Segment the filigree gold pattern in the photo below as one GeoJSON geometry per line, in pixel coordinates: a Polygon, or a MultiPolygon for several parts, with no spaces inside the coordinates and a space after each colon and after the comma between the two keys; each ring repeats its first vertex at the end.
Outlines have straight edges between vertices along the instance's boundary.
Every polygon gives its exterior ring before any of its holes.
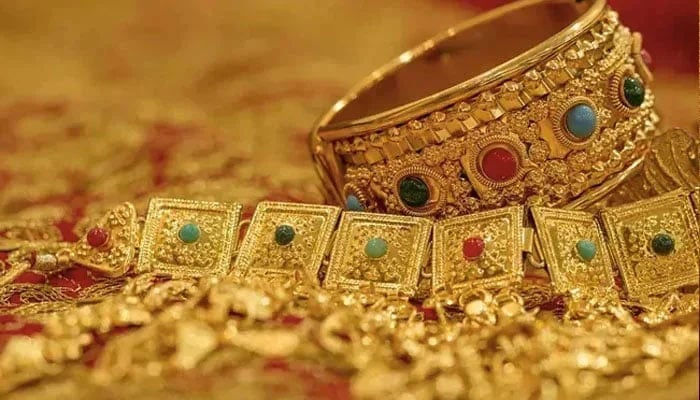
{"type": "Polygon", "coordinates": [[[265,276],[281,275],[286,278],[300,270],[305,271],[309,276],[316,277],[324,257],[328,252],[331,237],[340,214],[340,208],[327,206],[270,202],[263,202],[258,205],[240,249],[235,263],[233,273],[239,276],[250,274],[265,276]],[[292,242],[286,246],[279,246],[274,239],[275,229],[282,224],[290,225],[295,230],[295,236],[292,242]]]}
{"type": "Polygon", "coordinates": [[[643,297],[666,292],[683,286],[697,284],[699,278],[700,262],[700,229],[689,198],[681,192],[674,192],[655,198],[604,210],[602,216],[606,231],[610,237],[612,253],[620,270],[626,289],[631,297],[643,297]],[[664,256],[654,254],[650,247],[651,239],[660,232],[669,234],[675,242],[674,253],[664,256]]]}
{"type": "Polygon", "coordinates": [[[433,292],[447,287],[456,289],[477,287],[482,288],[498,288],[515,284],[523,278],[522,232],[523,212],[521,207],[509,207],[466,216],[461,216],[449,220],[436,222],[434,229],[432,267],[433,292]],[[473,236],[479,236],[485,241],[484,254],[478,260],[465,260],[462,254],[462,244],[464,239],[473,236]]]}
{"type": "Polygon", "coordinates": [[[532,210],[548,271],[555,289],[561,293],[581,292],[592,295],[609,290],[614,287],[613,267],[603,234],[593,215],[585,212],[568,211],[534,206],[532,210]],[[582,260],[577,253],[576,245],[579,240],[589,240],[596,245],[596,253],[593,259],[589,261],[582,260]]]}
{"type": "Polygon", "coordinates": [[[236,234],[240,217],[241,206],[237,204],[171,199],[153,199],[150,203],[148,215],[145,225],[137,268],[138,272],[161,272],[175,275],[200,276],[204,274],[223,275],[228,273],[232,259],[232,252],[237,240],[236,234]],[[178,239],[178,232],[182,225],[188,223],[196,223],[201,231],[201,239],[194,243],[185,244],[178,239]]]}
{"type": "Polygon", "coordinates": [[[72,259],[78,263],[93,268],[112,276],[123,275],[131,265],[139,239],[139,234],[136,219],[136,211],[133,205],[129,203],[124,203],[109,211],[95,226],[109,230],[109,242],[106,249],[94,248],[89,244],[85,235],[75,246],[72,259]]]}
{"type": "Polygon", "coordinates": [[[336,241],[331,254],[329,269],[324,283],[325,287],[355,288],[372,285],[378,292],[391,292],[411,296],[415,293],[420,272],[427,262],[428,254],[427,248],[431,225],[430,220],[414,217],[393,216],[352,212],[343,214],[336,237],[336,241]],[[384,257],[377,259],[369,259],[364,252],[365,245],[371,238],[382,238],[388,243],[388,251],[384,257]]]}

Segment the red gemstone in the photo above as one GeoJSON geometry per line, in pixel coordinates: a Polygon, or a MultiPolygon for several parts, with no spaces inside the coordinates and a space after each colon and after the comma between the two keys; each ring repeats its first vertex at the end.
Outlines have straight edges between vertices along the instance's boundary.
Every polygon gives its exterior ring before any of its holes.
{"type": "Polygon", "coordinates": [[[484,250],[485,244],[482,238],[477,236],[467,238],[463,242],[463,247],[462,249],[464,258],[467,260],[471,260],[478,259],[482,255],[484,250]]]}
{"type": "Polygon", "coordinates": [[[484,154],[481,160],[481,172],[488,178],[497,182],[503,182],[511,179],[516,176],[518,168],[518,161],[516,156],[508,149],[501,147],[497,147],[489,150],[484,154]]]}
{"type": "Polygon", "coordinates": [[[95,227],[88,231],[87,236],[87,241],[90,246],[96,248],[100,247],[106,244],[109,239],[109,232],[103,228],[95,227]]]}
{"type": "Polygon", "coordinates": [[[642,60],[649,68],[653,63],[653,59],[649,52],[647,50],[643,49],[642,49],[640,53],[642,60]]]}

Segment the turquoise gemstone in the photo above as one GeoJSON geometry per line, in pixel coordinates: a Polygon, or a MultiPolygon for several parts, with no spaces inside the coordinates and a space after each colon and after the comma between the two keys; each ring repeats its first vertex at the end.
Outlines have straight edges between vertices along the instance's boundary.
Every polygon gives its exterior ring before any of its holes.
{"type": "Polygon", "coordinates": [[[595,243],[590,240],[585,239],[579,240],[576,244],[576,249],[578,254],[581,259],[587,262],[592,260],[595,256],[597,252],[597,247],[595,243]]]}
{"type": "Polygon", "coordinates": [[[388,244],[385,239],[380,238],[376,237],[368,240],[365,246],[365,254],[368,258],[375,259],[383,257],[387,253],[388,249],[388,244]]]}
{"type": "Polygon", "coordinates": [[[577,138],[580,139],[588,139],[594,132],[597,125],[597,116],[595,111],[589,104],[577,104],[569,109],[566,115],[566,127],[567,131],[577,138]]]}
{"type": "Polygon", "coordinates": [[[350,211],[363,211],[364,207],[357,196],[353,195],[348,195],[346,199],[346,209],[350,211]]]}
{"type": "Polygon", "coordinates": [[[287,245],[292,242],[295,236],[295,231],[293,227],[289,225],[279,225],[275,231],[275,241],[278,245],[282,246],[287,245]]]}
{"type": "Polygon", "coordinates": [[[665,233],[659,233],[654,236],[651,242],[651,247],[654,252],[659,255],[665,256],[670,254],[674,251],[675,247],[675,242],[673,238],[669,235],[665,233]]]}
{"type": "Polygon", "coordinates": [[[193,223],[188,223],[181,226],[178,235],[179,239],[185,243],[193,243],[197,241],[200,237],[201,233],[200,229],[197,224],[193,223]]]}

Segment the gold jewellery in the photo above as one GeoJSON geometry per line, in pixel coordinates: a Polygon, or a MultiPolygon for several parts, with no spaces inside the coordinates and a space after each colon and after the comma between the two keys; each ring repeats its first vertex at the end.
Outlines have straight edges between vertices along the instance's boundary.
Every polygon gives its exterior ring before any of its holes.
{"type": "Polygon", "coordinates": [[[98,271],[120,276],[126,273],[137,250],[139,254],[136,273],[193,278],[231,275],[244,279],[254,277],[269,281],[285,281],[299,274],[327,289],[358,290],[409,298],[423,298],[454,290],[477,289],[495,290],[520,286],[527,273],[537,276],[537,269],[548,271],[555,293],[593,295],[613,290],[617,273],[622,279],[628,299],[645,299],[697,284],[700,267],[700,205],[696,204],[698,192],[677,191],[627,205],[603,209],[599,214],[542,207],[512,206],[436,221],[421,217],[342,211],[334,206],[269,202],[259,204],[251,220],[241,224],[239,204],[171,199],[152,199],[141,236],[135,231],[133,207],[127,202],[109,212],[77,245],[57,242],[40,246],[35,243],[20,244],[8,259],[11,271],[33,269],[53,273],[72,261],[98,271]],[[242,226],[248,225],[242,244],[237,246],[242,226]],[[97,229],[103,234],[99,243],[93,238],[97,229]],[[140,242],[123,240],[140,236],[140,242]]]}
{"type": "Polygon", "coordinates": [[[548,0],[523,0],[489,12],[453,28],[404,53],[359,83],[321,118],[310,134],[311,149],[330,201],[350,209],[429,217],[440,219],[515,204],[558,206],[576,201],[577,208],[584,208],[613,190],[623,180],[638,171],[659,122],[654,109],[654,96],[649,87],[653,77],[643,60],[641,36],[620,24],[616,13],[601,0],[581,2],[548,0]]]}
{"type": "MultiPolygon", "coordinates": [[[[211,372],[260,360],[311,360],[353,372],[352,393],[358,399],[375,399],[387,396],[386,379],[395,393],[422,392],[421,398],[530,398],[544,389],[556,394],[552,398],[578,398],[635,388],[645,381],[663,385],[697,356],[697,285],[700,267],[700,193],[679,190],[632,204],[604,209],[598,214],[550,208],[514,206],[436,221],[420,217],[342,211],[334,206],[270,202],[260,203],[250,221],[240,221],[240,205],[206,201],[152,199],[146,218],[138,220],[140,240],[126,249],[123,231],[132,219],[114,219],[133,207],[123,203],[87,230],[86,243],[92,255],[86,267],[107,271],[113,254],[140,255],[127,266],[138,272],[98,298],[82,298],[69,306],[17,307],[8,311],[16,316],[43,323],[41,335],[11,337],[0,351],[0,394],[42,379],[84,381],[86,385],[71,392],[99,393],[99,388],[127,378],[138,382],[139,391],[148,390],[149,379],[195,369],[211,372]],[[81,365],[103,336],[119,330],[125,333],[111,337],[90,369],[81,365]],[[562,385],[580,374],[586,374],[586,385],[562,385]],[[537,270],[549,273],[551,286],[538,277],[537,270]],[[241,244],[237,246],[240,229],[249,224],[241,244]],[[620,276],[625,291],[617,293],[616,277],[620,276]]],[[[41,255],[26,256],[34,244],[12,239],[15,248],[8,262],[46,270],[42,259],[58,258],[51,250],[66,251],[69,258],[82,251],[66,243],[44,244],[41,255]]]]}
{"type": "Polygon", "coordinates": [[[697,380],[700,259],[700,139],[677,129],[658,135],[651,73],[644,61],[641,36],[624,27],[603,0],[520,0],[461,24],[407,52],[360,83],[321,118],[311,133],[311,150],[331,205],[261,201],[249,216],[240,203],[153,197],[146,209],[122,202],[96,219],[92,211],[74,227],[75,241],[53,222],[0,220],[0,393],[26,398],[96,398],[109,392],[115,398],[174,398],[186,386],[205,397],[219,387],[244,399],[278,397],[269,374],[300,385],[293,398],[314,397],[317,383],[340,397],[362,399],[590,399],[662,388],[673,380],[697,380]],[[69,274],[79,274],[86,287],[51,285],[69,274]]]}

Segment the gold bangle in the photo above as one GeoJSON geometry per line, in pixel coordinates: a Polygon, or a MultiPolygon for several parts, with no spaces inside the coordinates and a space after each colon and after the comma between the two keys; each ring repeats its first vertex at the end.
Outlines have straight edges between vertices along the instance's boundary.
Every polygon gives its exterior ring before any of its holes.
{"type": "Polygon", "coordinates": [[[515,204],[563,205],[577,199],[579,204],[589,203],[603,192],[608,193],[638,167],[658,124],[652,92],[647,86],[652,77],[638,54],[642,38],[618,23],[617,15],[601,0],[579,3],[550,0],[521,0],[474,18],[437,36],[403,54],[362,81],[320,118],[310,134],[311,150],[329,199],[350,209],[442,218],[515,204]],[[539,23],[554,14],[557,23],[539,23]],[[474,62],[473,72],[459,64],[474,62]]]}

